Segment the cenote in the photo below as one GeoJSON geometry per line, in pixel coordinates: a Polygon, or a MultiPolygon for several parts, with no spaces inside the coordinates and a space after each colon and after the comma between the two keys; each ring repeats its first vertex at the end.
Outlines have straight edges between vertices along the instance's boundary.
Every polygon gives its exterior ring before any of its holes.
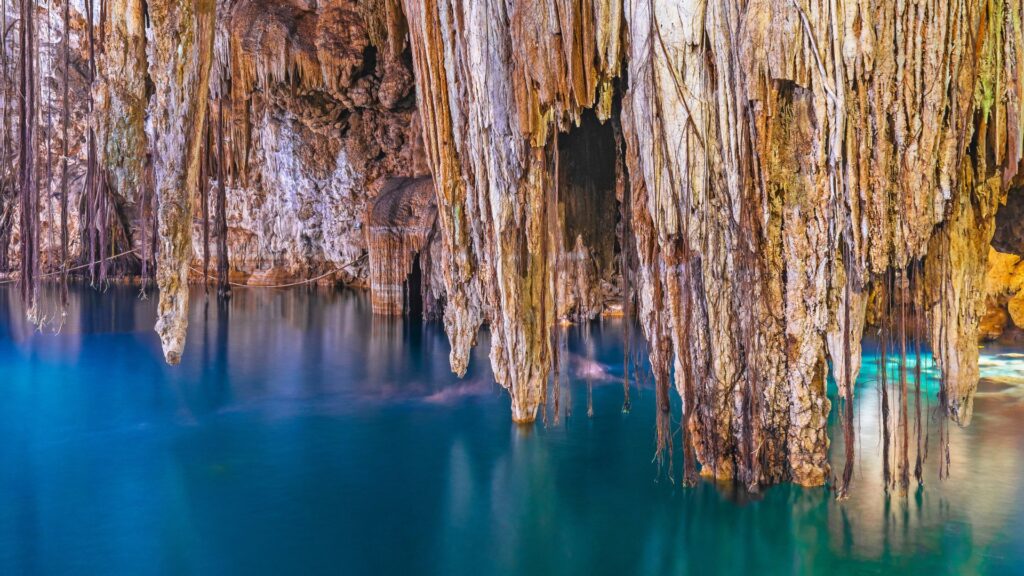
{"type": "Polygon", "coordinates": [[[787,574],[1024,574],[1024,0],[0,0],[0,576],[340,574],[344,576],[787,574]]]}
{"type": "MultiPolygon", "coordinates": [[[[239,289],[227,303],[193,287],[187,353],[176,368],[165,365],[153,326],[156,298],[138,299],[138,288],[112,287],[103,292],[73,286],[61,330],[37,330],[26,322],[15,289],[0,290],[0,565],[4,574],[688,574],[885,574],[1020,573],[1024,559],[1024,354],[997,348],[982,349],[982,376],[971,427],[951,431],[951,478],[939,481],[934,464],[925,467],[924,485],[903,496],[882,488],[875,353],[868,342],[856,396],[858,449],[851,497],[838,503],[830,489],[780,484],[753,496],[740,488],[703,481],[688,489],[666,479],[654,461],[655,391],[632,384],[632,411],[622,412],[623,333],[621,321],[609,319],[565,331],[571,414],[556,423],[517,426],[508,419],[508,395],[490,375],[485,331],[464,380],[449,373],[447,340],[440,325],[374,315],[363,292],[317,288],[278,290],[239,289]],[[593,417],[587,417],[587,387],[592,391],[593,417]]],[[[842,468],[838,439],[832,449],[833,469],[842,468]]],[[[926,418],[934,451],[937,416],[926,418]]],[[[934,413],[936,387],[924,390],[934,413]]],[[[842,436],[831,421],[831,437],[842,436]]]]}

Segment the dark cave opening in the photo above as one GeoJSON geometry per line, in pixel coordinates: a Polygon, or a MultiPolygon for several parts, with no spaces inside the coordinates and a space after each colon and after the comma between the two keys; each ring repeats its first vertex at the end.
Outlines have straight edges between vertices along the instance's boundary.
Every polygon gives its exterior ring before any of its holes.
{"type": "Polygon", "coordinates": [[[1024,255],[1024,228],[1019,224],[1024,221],[1024,187],[1013,187],[1008,192],[1005,204],[999,207],[996,213],[995,230],[991,243],[993,247],[1000,252],[1019,255],[1024,255]]]}
{"type": "Polygon", "coordinates": [[[407,318],[418,321],[424,319],[423,277],[421,265],[421,254],[416,254],[413,259],[412,267],[411,271],[406,280],[405,287],[405,309],[407,318]]]}
{"type": "Polygon", "coordinates": [[[588,109],[583,112],[578,126],[558,136],[558,174],[559,200],[564,217],[563,249],[571,254],[579,237],[596,261],[601,274],[613,268],[616,255],[617,236],[616,232],[619,216],[617,193],[617,173],[619,162],[614,126],[615,118],[601,122],[593,111],[588,109]]]}

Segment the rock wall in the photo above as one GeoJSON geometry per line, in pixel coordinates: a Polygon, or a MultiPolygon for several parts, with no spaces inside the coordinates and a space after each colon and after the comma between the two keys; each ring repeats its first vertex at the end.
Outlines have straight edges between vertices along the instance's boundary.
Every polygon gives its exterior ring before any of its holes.
{"type": "MultiPolygon", "coordinates": [[[[221,75],[231,83],[224,90],[230,112],[230,143],[234,176],[228,184],[229,252],[233,265],[250,272],[273,268],[281,270],[281,277],[294,280],[351,264],[367,250],[361,221],[369,200],[377,195],[385,177],[425,175],[413,89],[413,79],[400,12],[389,11],[383,2],[377,9],[353,0],[305,1],[239,0],[222,9],[223,39],[218,39],[221,75]],[[390,22],[394,36],[380,19],[390,22]]],[[[364,262],[340,271],[340,280],[365,285],[369,274],[364,262]]]]}
{"type": "Polygon", "coordinates": [[[985,286],[986,310],[979,327],[979,336],[984,340],[996,340],[1013,328],[1024,329],[1024,262],[1019,255],[1002,253],[992,249],[989,256],[989,265],[985,278],[985,286]]]}
{"type": "Polygon", "coordinates": [[[367,210],[365,218],[370,274],[371,303],[375,314],[400,316],[413,313],[430,316],[437,308],[429,277],[423,279],[422,268],[430,268],[431,244],[436,238],[436,208],[432,180],[428,177],[413,179],[400,178],[388,180],[367,210]],[[419,266],[419,279],[409,280],[419,266]]]}
{"type": "MultiPolygon", "coordinates": [[[[412,69],[404,33],[393,39],[387,36],[387,24],[401,31],[402,13],[352,0],[326,2],[217,1],[210,81],[210,121],[204,128],[216,133],[218,115],[223,102],[228,227],[233,279],[243,281],[254,272],[273,270],[290,281],[317,275],[358,259],[366,250],[361,216],[386,177],[426,175],[414,95],[412,69]]],[[[103,181],[109,206],[109,237],[120,235],[119,244],[104,246],[108,255],[133,248],[139,252],[108,262],[112,273],[139,273],[144,231],[152,240],[152,147],[160,143],[147,108],[154,91],[141,3],[127,0],[108,2],[102,15],[97,1],[93,7],[94,72],[90,72],[88,27],[83,1],[69,3],[69,33],[65,35],[62,14],[65,3],[56,1],[36,4],[40,64],[40,121],[50,114],[52,126],[49,162],[51,177],[40,209],[42,268],[59,268],[62,169],[63,55],[66,45],[69,53],[68,221],[71,265],[99,260],[100,219],[90,214],[90,204],[104,199],[88,185],[88,132],[94,130],[98,187],[103,181]],[[97,247],[90,246],[89,229],[94,231],[97,247]]],[[[201,280],[203,246],[202,193],[197,188],[193,202],[190,267],[192,280],[201,280]]],[[[7,155],[16,160],[17,82],[8,82],[2,109],[9,115],[7,155]]],[[[17,219],[13,162],[4,164],[0,218],[17,219]]],[[[338,272],[337,280],[366,286],[368,274],[365,260],[338,272]]],[[[2,226],[8,236],[5,269],[18,267],[18,226],[2,226]]],[[[16,81],[17,25],[5,39],[9,75],[16,81]]],[[[201,135],[200,155],[217,157],[216,142],[209,142],[201,135]]],[[[8,3],[8,24],[17,20],[15,3],[8,3]]],[[[210,264],[217,264],[216,244],[210,241],[210,264]]],[[[214,195],[209,194],[208,218],[215,216],[214,195]]],[[[46,138],[40,138],[40,158],[46,158],[46,138]]],[[[210,192],[219,185],[211,172],[210,192]]]]}

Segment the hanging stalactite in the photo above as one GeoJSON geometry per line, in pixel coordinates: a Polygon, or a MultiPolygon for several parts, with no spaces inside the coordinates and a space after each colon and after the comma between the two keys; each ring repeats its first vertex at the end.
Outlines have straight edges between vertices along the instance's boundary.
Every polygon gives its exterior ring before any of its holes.
{"type": "Polygon", "coordinates": [[[218,294],[222,299],[230,296],[227,216],[226,211],[227,207],[226,200],[227,175],[224,166],[225,162],[224,129],[224,99],[217,99],[217,141],[216,174],[217,185],[216,196],[216,225],[217,253],[217,276],[218,294]]]}
{"type": "Polygon", "coordinates": [[[62,140],[61,159],[60,225],[61,289],[61,309],[66,311],[68,302],[68,269],[70,260],[69,247],[68,217],[69,203],[69,135],[71,102],[69,97],[70,91],[70,64],[71,42],[70,11],[70,1],[65,0],[62,19],[63,25],[63,64],[61,85],[63,90],[61,101],[62,106],[61,127],[62,140]]]}
{"type": "Polygon", "coordinates": [[[185,342],[188,304],[188,268],[192,255],[191,233],[194,197],[200,185],[199,176],[203,130],[207,114],[210,70],[213,48],[215,4],[212,0],[150,0],[148,6],[154,41],[149,50],[150,75],[155,85],[155,93],[150,112],[154,131],[160,136],[154,147],[154,160],[158,222],[157,283],[160,290],[156,331],[160,336],[166,360],[171,364],[179,363],[185,342]]]}
{"type": "Polygon", "coordinates": [[[1,0],[0,5],[0,81],[0,98],[3,104],[0,114],[0,273],[6,274],[10,272],[10,262],[9,253],[17,203],[17,173],[15,169],[15,155],[14,142],[11,134],[12,126],[12,112],[10,103],[13,99],[15,84],[8,57],[8,0],[1,0]]]}
{"type": "MultiPolygon", "coordinates": [[[[647,336],[657,395],[659,454],[672,450],[666,385],[672,373],[683,404],[684,448],[689,437],[705,474],[755,487],[789,478],[806,485],[822,484],[829,477],[826,384],[829,360],[843,400],[847,458],[841,492],[848,490],[853,467],[852,393],[858,375],[867,286],[874,278],[889,278],[885,297],[896,304],[882,333],[883,427],[895,442],[884,458],[895,465],[897,486],[909,484],[910,386],[906,366],[911,328],[907,272],[894,281],[891,270],[909,270],[911,262],[924,257],[926,285],[947,287],[945,317],[932,323],[936,354],[951,391],[943,402],[951,416],[966,423],[977,378],[974,336],[979,276],[1001,182],[973,185],[958,167],[963,155],[980,156],[975,131],[998,145],[999,176],[1005,181],[1019,162],[1021,73],[1016,58],[998,54],[1018,54],[1021,2],[934,2],[900,11],[893,4],[874,8],[858,2],[759,0],[743,4],[625,2],[629,81],[622,108],[637,253],[638,316],[647,336]],[[974,126],[976,101],[1003,121],[974,126]],[[890,86],[901,85],[914,107],[889,118],[902,96],[890,86]],[[944,256],[968,250],[950,269],[944,256]],[[953,251],[930,246],[945,237],[953,251]],[[949,91],[928,90],[937,78],[949,91]]],[[[405,4],[440,208],[453,260],[449,294],[493,294],[492,278],[499,284],[491,320],[503,334],[529,334],[531,326],[515,307],[506,309],[508,294],[520,294],[502,259],[514,254],[490,234],[505,222],[474,211],[510,199],[550,201],[533,188],[529,148],[547,145],[550,129],[565,130],[563,119],[577,117],[578,106],[598,106],[602,73],[617,74],[619,63],[575,76],[575,61],[556,55],[530,59],[521,34],[556,26],[539,15],[557,13],[567,23],[579,16],[539,1],[506,12],[467,9],[444,2],[405,4]],[[462,138],[496,101],[514,103],[520,136],[490,133],[489,143],[512,141],[496,156],[489,145],[462,138]],[[484,37],[489,40],[486,81],[470,91],[475,79],[461,76],[462,63],[484,37]],[[502,67],[509,60],[545,62],[545,68],[502,67]],[[512,165],[499,177],[481,178],[480,169],[512,165]],[[477,187],[490,192],[478,200],[477,187]]],[[[497,379],[510,388],[515,412],[529,383],[521,378],[522,369],[543,370],[542,355],[510,355],[501,335],[493,361],[497,379]]],[[[456,368],[479,318],[464,298],[447,312],[456,368]]],[[[529,238],[528,216],[510,219],[529,238]]],[[[996,167],[970,167],[987,181],[996,167]]],[[[624,22],[613,17],[595,25],[615,29],[624,22]]],[[[539,314],[546,299],[524,299],[539,314]]],[[[564,32],[559,41],[572,45],[579,38],[564,32]]],[[[602,42],[595,53],[616,53],[602,42]]]]}
{"type": "Polygon", "coordinates": [[[19,77],[19,168],[20,224],[21,296],[31,321],[37,321],[36,291],[39,277],[38,246],[39,187],[36,158],[37,83],[36,72],[36,59],[35,2],[31,0],[21,0],[19,35],[20,56],[19,77]]]}

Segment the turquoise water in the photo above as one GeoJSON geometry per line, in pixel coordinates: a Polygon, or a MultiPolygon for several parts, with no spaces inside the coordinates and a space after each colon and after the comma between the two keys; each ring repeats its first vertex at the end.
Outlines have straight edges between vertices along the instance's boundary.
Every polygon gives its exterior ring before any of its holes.
{"type": "Polygon", "coordinates": [[[827,490],[778,486],[755,498],[710,483],[684,489],[659,476],[655,463],[653,391],[633,389],[633,411],[622,414],[622,325],[614,320],[569,332],[573,415],[560,424],[523,429],[510,424],[507,395],[491,382],[484,334],[465,380],[449,373],[447,340],[439,326],[373,318],[365,295],[306,288],[287,291],[238,290],[226,309],[195,291],[187,351],[180,367],[165,367],[153,328],[155,300],[138,300],[135,289],[74,290],[60,332],[26,327],[14,288],[0,289],[0,574],[380,574],[423,575],[586,574],[997,574],[1024,572],[1024,358],[1007,350],[983,350],[983,382],[971,428],[952,431],[952,478],[938,482],[933,455],[924,487],[905,498],[882,491],[874,360],[869,352],[856,406],[860,443],[852,498],[837,504],[827,490]],[[594,417],[586,418],[586,376],[593,386],[594,417]]]}

